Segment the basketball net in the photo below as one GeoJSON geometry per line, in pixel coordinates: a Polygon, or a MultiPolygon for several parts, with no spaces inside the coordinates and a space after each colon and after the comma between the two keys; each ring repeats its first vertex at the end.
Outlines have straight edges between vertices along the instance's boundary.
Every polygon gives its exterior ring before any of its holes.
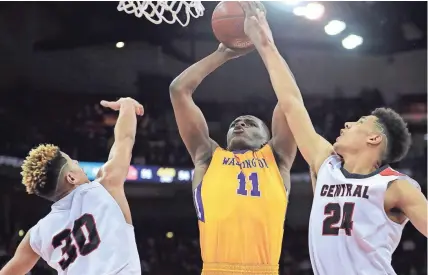
{"type": "Polygon", "coordinates": [[[177,22],[184,27],[188,25],[190,20],[190,17],[197,18],[203,15],[205,9],[200,1],[120,1],[117,9],[120,11],[124,11],[129,14],[133,14],[140,19],[143,16],[151,22],[155,24],[159,24],[165,22],[169,24],[173,24],[177,22]],[[186,18],[184,22],[177,16],[183,9],[186,14],[186,18]],[[165,13],[172,15],[165,17],[165,13]]]}

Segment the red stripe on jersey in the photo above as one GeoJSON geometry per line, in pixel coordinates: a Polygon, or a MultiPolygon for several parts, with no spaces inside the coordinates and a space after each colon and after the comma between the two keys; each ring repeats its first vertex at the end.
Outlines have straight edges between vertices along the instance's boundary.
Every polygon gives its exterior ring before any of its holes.
{"type": "Polygon", "coordinates": [[[397,171],[389,167],[388,168],[380,172],[380,175],[383,176],[405,176],[405,174],[400,173],[397,171]]]}

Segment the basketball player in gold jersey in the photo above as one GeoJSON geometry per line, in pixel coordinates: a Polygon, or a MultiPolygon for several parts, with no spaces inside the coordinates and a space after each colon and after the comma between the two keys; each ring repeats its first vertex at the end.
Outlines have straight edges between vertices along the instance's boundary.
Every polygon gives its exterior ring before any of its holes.
{"type": "MultiPolygon", "coordinates": [[[[185,70],[170,85],[170,95],[180,134],[192,159],[195,166],[194,178],[192,183],[194,202],[199,222],[201,251],[203,262],[203,275],[219,274],[278,274],[278,263],[281,251],[283,228],[290,189],[290,169],[296,154],[296,145],[290,131],[284,114],[277,105],[273,111],[272,128],[272,138],[267,126],[259,119],[250,115],[237,117],[230,125],[227,135],[227,148],[222,148],[210,138],[207,123],[200,109],[195,104],[192,98],[193,93],[206,76],[228,61],[241,56],[250,51],[234,51],[221,44],[216,51],[185,70]]],[[[251,5],[260,5],[252,1],[251,5]]]]}

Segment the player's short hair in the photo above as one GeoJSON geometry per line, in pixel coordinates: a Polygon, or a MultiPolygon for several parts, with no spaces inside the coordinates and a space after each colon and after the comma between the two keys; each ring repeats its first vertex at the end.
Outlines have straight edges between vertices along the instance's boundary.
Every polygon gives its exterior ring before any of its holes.
{"type": "Polygon", "coordinates": [[[62,167],[68,162],[62,155],[59,147],[51,144],[42,144],[31,150],[22,165],[22,182],[26,187],[27,194],[35,194],[47,198],[51,197],[55,192],[62,167]]]}
{"type": "Polygon", "coordinates": [[[410,147],[411,143],[411,134],[410,134],[406,123],[400,115],[396,112],[390,108],[376,108],[372,113],[372,115],[377,116],[378,122],[382,127],[387,140],[387,147],[385,153],[381,162],[387,164],[397,162],[405,157],[410,147]]]}

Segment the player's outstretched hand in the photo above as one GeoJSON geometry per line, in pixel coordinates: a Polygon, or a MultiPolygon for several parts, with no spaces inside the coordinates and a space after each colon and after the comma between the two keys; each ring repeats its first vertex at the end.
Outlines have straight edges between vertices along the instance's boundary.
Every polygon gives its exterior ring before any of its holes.
{"type": "Polygon", "coordinates": [[[241,1],[239,2],[243,9],[245,13],[245,17],[244,30],[246,34],[256,46],[263,46],[274,42],[271,30],[269,25],[266,19],[266,11],[262,3],[257,1],[241,1]]]}
{"type": "Polygon", "coordinates": [[[221,43],[218,48],[217,51],[225,54],[227,59],[232,59],[237,58],[246,54],[249,53],[255,49],[254,46],[248,47],[249,48],[237,49],[232,49],[228,48],[223,44],[221,43]]]}
{"type": "Polygon", "coordinates": [[[131,98],[127,97],[128,98],[120,98],[119,100],[115,101],[107,101],[103,100],[99,103],[104,107],[109,108],[116,111],[120,110],[120,108],[122,105],[123,104],[129,104],[134,106],[136,114],[140,116],[142,116],[144,113],[144,107],[137,101],[131,98]]]}

